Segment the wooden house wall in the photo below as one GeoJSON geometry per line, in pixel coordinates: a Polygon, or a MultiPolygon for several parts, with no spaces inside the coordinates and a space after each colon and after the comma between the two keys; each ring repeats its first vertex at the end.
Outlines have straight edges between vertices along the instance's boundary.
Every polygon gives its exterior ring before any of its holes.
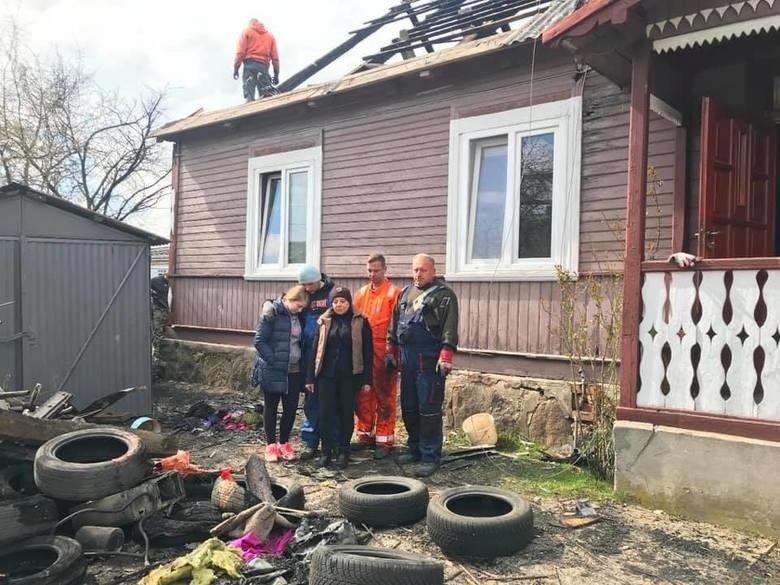
{"type": "MultiPolygon", "coordinates": [[[[173,311],[175,323],[192,327],[241,331],[253,330],[263,299],[275,296],[292,283],[243,280],[247,180],[247,160],[250,156],[322,144],[323,154],[321,267],[338,282],[354,288],[363,283],[364,259],[372,251],[382,251],[388,258],[390,275],[400,282],[408,274],[410,257],[417,252],[431,253],[445,266],[449,124],[453,118],[528,106],[533,95],[533,103],[564,99],[583,91],[583,122],[580,257],[580,272],[610,273],[622,269],[625,210],[628,129],[628,96],[594,71],[586,74],[584,85],[569,57],[538,51],[533,84],[530,80],[530,51],[514,49],[511,57],[491,57],[421,80],[393,82],[347,101],[345,96],[332,105],[292,109],[223,128],[187,135],[181,140],[176,211],[176,255],[173,311]]],[[[453,282],[461,304],[461,345],[466,348],[537,354],[559,354],[561,349],[558,337],[559,288],[556,282],[453,282]]],[[[671,231],[672,187],[674,174],[674,127],[655,116],[651,123],[650,159],[664,182],[648,217],[648,240],[662,243],[656,257],[667,254],[671,231]]]]}

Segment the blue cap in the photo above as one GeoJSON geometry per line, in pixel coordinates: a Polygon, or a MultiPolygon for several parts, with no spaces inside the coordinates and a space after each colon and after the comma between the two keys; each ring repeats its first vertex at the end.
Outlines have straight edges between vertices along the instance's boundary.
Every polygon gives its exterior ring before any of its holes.
{"type": "Polygon", "coordinates": [[[309,284],[321,281],[322,277],[321,272],[319,268],[310,264],[306,264],[301,268],[299,272],[298,279],[299,284],[309,284]]]}

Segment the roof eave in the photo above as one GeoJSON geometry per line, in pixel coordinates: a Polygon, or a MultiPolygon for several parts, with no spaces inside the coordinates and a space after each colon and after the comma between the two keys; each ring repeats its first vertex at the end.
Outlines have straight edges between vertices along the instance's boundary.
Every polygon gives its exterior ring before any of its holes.
{"type": "Polygon", "coordinates": [[[24,196],[59,208],[85,218],[108,226],[141,238],[153,245],[161,245],[170,243],[168,239],[148,231],[130,225],[123,222],[103,215],[80,206],[58,197],[41,192],[19,183],[13,182],[0,187],[0,196],[5,195],[9,196],[16,195],[24,196]]]}

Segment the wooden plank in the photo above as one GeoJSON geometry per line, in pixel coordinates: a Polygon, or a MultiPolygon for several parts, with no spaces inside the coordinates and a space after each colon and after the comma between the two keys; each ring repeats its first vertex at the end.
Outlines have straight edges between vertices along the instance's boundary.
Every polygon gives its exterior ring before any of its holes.
{"type": "Polygon", "coordinates": [[[646,175],[648,143],[649,85],[651,62],[651,50],[648,42],[644,40],[637,43],[633,48],[630,123],[629,163],[627,183],[627,208],[622,330],[621,335],[620,406],[634,407],[636,403],[636,391],[638,376],[638,339],[640,311],[641,279],[641,265],[644,249],[647,179],[646,175]]]}
{"type": "Polygon", "coordinates": [[[633,421],[684,429],[707,432],[715,432],[761,440],[776,442],[780,442],[780,423],[776,422],[682,411],[623,407],[618,407],[617,412],[617,420],[633,421]]]}
{"type": "MultiPolygon", "coordinates": [[[[7,411],[0,411],[0,440],[16,442],[32,445],[40,445],[57,436],[73,431],[85,429],[98,429],[112,428],[105,425],[98,425],[67,420],[42,420],[7,411]]],[[[128,430],[142,439],[149,455],[155,457],[172,455],[178,451],[178,438],[172,435],[161,434],[140,430],[128,430]]]]}
{"type": "Polygon", "coordinates": [[[674,193],[672,239],[671,248],[673,252],[684,250],[684,234],[686,218],[685,215],[685,201],[686,193],[685,189],[686,177],[687,130],[684,126],[676,129],[675,152],[675,171],[673,187],[674,193]]]}

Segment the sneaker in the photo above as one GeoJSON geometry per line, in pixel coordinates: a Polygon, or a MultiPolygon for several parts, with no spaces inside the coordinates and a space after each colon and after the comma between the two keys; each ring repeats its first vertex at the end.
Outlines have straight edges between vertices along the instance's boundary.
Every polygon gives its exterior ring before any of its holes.
{"type": "Polygon", "coordinates": [[[408,464],[415,463],[419,462],[421,458],[418,454],[411,452],[406,452],[398,457],[398,463],[403,464],[408,464]]]}
{"type": "Polygon", "coordinates": [[[373,458],[376,460],[380,460],[388,457],[391,453],[391,447],[383,446],[377,446],[374,452],[373,458]]]}
{"type": "Polygon", "coordinates": [[[296,454],[294,448],[289,442],[279,445],[279,453],[282,459],[286,461],[291,461],[296,458],[296,454]]]}
{"type": "Polygon", "coordinates": [[[415,468],[414,471],[415,476],[420,477],[429,477],[437,470],[439,466],[438,462],[432,461],[427,461],[419,463],[415,468]]]}
{"type": "Polygon", "coordinates": [[[299,459],[301,461],[306,461],[314,458],[317,452],[316,447],[306,446],[300,454],[299,459]]]}
{"type": "Polygon", "coordinates": [[[265,451],[265,462],[277,462],[280,455],[280,447],[277,443],[273,443],[266,446],[265,451]]]}

